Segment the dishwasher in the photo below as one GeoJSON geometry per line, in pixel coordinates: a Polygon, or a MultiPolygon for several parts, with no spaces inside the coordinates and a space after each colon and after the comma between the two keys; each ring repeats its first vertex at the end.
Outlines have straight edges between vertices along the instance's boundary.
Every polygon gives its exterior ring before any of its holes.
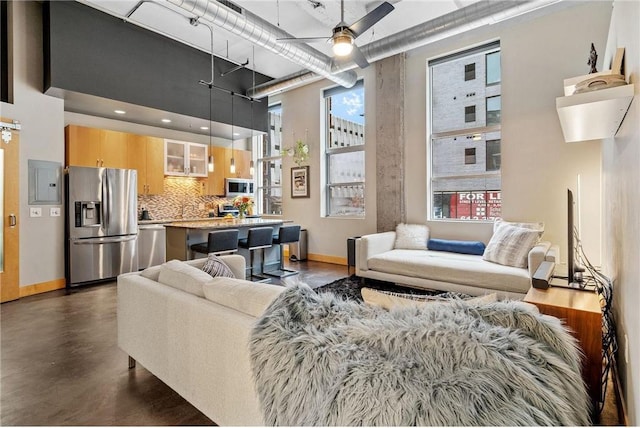
{"type": "Polygon", "coordinates": [[[163,224],[146,224],[137,226],[139,230],[138,237],[138,261],[139,269],[145,269],[148,267],[163,264],[166,260],[166,232],[163,224]]]}

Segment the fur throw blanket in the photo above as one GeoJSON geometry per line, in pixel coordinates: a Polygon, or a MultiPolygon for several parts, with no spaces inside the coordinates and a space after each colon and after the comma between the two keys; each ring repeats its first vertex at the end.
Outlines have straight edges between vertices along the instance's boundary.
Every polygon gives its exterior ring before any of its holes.
{"type": "Polygon", "coordinates": [[[263,410],[265,423],[269,425],[376,426],[434,425],[443,426],[588,425],[590,404],[580,373],[580,358],[575,341],[557,319],[539,314],[535,308],[517,301],[498,302],[477,306],[460,301],[438,303],[389,311],[339,299],[330,293],[319,295],[303,283],[286,289],[269,307],[254,327],[250,345],[251,359],[256,388],[263,410]]]}

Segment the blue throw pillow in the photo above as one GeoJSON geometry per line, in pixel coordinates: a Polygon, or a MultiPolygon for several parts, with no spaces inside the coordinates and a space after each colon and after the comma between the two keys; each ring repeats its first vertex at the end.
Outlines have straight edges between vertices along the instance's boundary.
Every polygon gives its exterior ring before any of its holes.
{"type": "Polygon", "coordinates": [[[464,254],[479,255],[483,255],[485,248],[485,244],[480,241],[463,241],[439,239],[429,239],[427,246],[429,250],[438,251],[444,251],[464,254]]]}

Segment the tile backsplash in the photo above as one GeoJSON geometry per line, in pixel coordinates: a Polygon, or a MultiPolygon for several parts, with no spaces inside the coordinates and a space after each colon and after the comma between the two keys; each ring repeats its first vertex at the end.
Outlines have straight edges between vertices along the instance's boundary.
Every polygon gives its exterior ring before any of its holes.
{"type": "Polygon", "coordinates": [[[160,195],[138,195],[138,207],[139,215],[143,208],[147,209],[151,219],[205,218],[209,216],[209,209],[227,201],[226,199],[208,195],[202,195],[202,182],[194,178],[172,177],[165,177],[164,182],[164,192],[160,195]],[[201,204],[205,205],[203,209],[200,208],[201,204]]]}

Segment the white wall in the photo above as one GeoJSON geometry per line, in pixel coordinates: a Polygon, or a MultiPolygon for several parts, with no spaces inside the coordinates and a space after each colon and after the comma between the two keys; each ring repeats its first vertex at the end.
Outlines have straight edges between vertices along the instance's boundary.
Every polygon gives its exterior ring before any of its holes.
{"type": "Polygon", "coordinates": [[[635,85],[635,96],[627,115],[616,137],[602,142],[603,164],[603,203],[604,233],[603,246],[604,272],[614,280],[614,311],[619,343],[618,366],[625,397],[630,426],[640,425],[640,369],[638,356],[640,356],[640,312],[640,288],[637,283],[640,276],[640,193],[637,186],[640,181],[640,31],[638,25],[640,18],[640,2],[615,0],[608,40],[606,59],[609,64],[616,48],[625,47],[625,68],[628,81],[635,85]]]}
{"type": "MultiPolygon", "coordinates": [[[[503,217],[508,220],[531,221],[544,221],[546,225],[545,239],[561,245],[561,253],[566,260],[566,188],[576,189],[577,174],[581,175],[581,194],[582,237],[585,250],[594,264],[600,264],[601,193],[600,188],[600,143],[595,141],[576,144],[564,143],[555,105],[555,98],[563,95],[563,79],[587,73],[590,68],[586,65],[591,41],[604,53],[612,2],[567,3],[509,21],[485,27],[411,51],[407,53],[405,107],[406,145],[405,162],[407,221],[422,223],[427,219],[427,195],[426,144],[427,60],[499,38],[502,48],[502,177],[503,217]],[[555,10],[554,14],[544,15],[548,10],[555,10]]],[[[310,201],[289,199],[287,176],[285,180],[284,215],[308,226],[310,239],[309,252],[345,257],[346,253],[345,237],[375,232],[375,220],[371,211],[375,206],[373,191],[375,176],[375,124],[371,123],[375,116],[369,112],[376,106],[367,105],[367,217],[364,221],[349,219],[329,219],[321,217],[319,194],[321,183],[319,154],[321,141],[320,104],[321,89],[330,85],[326,80],[271,97],[270,102],[282,101],[285,143],[291,144],[293,130],[300,138],[307,127],[313,155],[310,160],[312,181],[312,197],[310,201]]],[[[374,66],[361,72],[365,79],[367,101],[374,99],[374,66]]]]}
{"type": "Polygon", "coordinates": [[[285,156],[283,160],[283,210],[284,218],[292,220],[307,228],[308,252],[317,255],[341,258],[346,258],[346,238],[354,236],[359,236],[376,231],[375,156],[375,87],[375,66],[371,66],[359,74],[364,77],[365,91],[365,133],[366,147],[365,162],[366,176],[375,178],[369,179],[365,188],[366,210],[366,218],[329,218],[321,216],[321,208],[324,195],[322,191],[323,176],[321,172],[321,149],[323,128],[320,122],[321,112],[323,108],[322,90],[335,86],[334,83],[324,80],[269,98],[269,103],[282,102],[283,147],[291,147],[295,140],[307,138],[310,150],[309,162],[310,170],[310,199],[290,199],[290,169],[296,165],[291,158],[285,156]]]}
{"type": "MultiPolygon", "coordinates": [[[[54,161],[64,164],[64,121],[63,100],[43,95],[42,30],[41,4],[34,2],[13,2],[13,34],[14,100],[13,104],[1,103],[1,116],[20,121],[22,128],[20,132],[19,179],[20,191],[19,204],[20,262],[20,285],[28,285],[57,280],[64,278],[64,217],[49,217],[49,206],[43,206],[43,216],[39,218],[30,218],[28,200],[28,159],[54,161]]],[[[15,184],[8,180],[7,185],[15,184]]]]}

